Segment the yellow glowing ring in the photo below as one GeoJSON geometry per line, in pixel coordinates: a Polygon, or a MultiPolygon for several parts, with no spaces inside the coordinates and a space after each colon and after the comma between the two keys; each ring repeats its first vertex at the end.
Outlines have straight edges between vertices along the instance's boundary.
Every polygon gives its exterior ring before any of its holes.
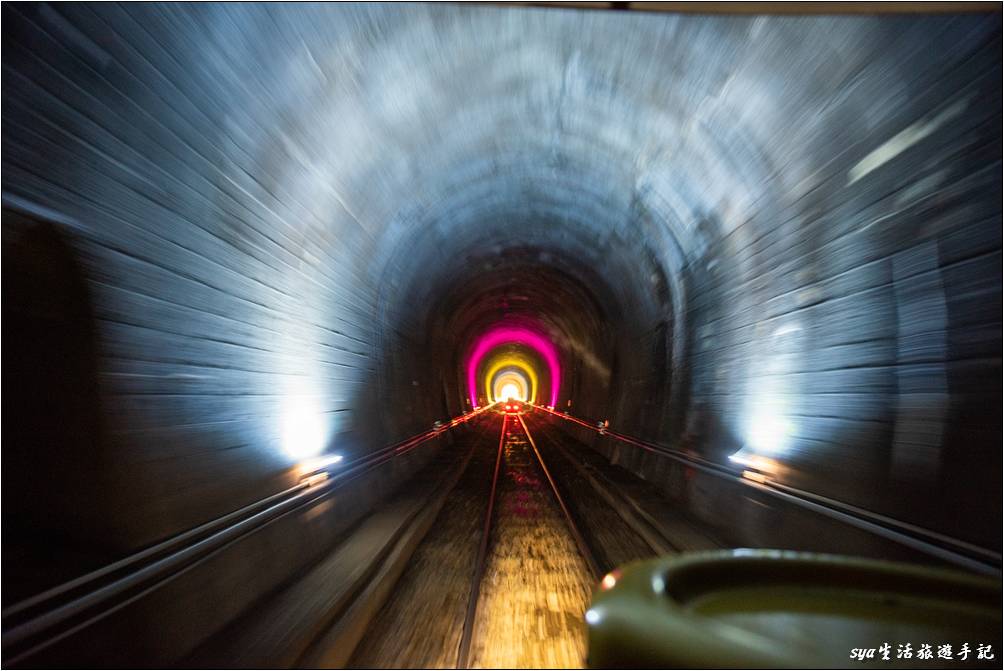
{"type": "Polygon", "coordinates": [[[500,398],[497,392],[504,381],[514,382],[520,389],[523,395],[523,400],[533,399],[537,393],[534,385],[528,378],[533,376],[533,370],[509,363],[503,366],[495,367],[491,374],[486,381],[490,390],[490,398],[497,400],[505,400],[500,398]],[[499,372],[499,368],[510,368],[499,372]]]}
{"type": "Polygon", "coordinates": [[[518,368],[526,374],[530,381],[531,385],[529,397],[531,403],[535,403],[538,389],[538,379],[535,371],[531,363],[522,357],[510,355],[499,359],[490,369],[485,378],[486,399],[494,399],[494,395],[492,387],[492,380],[495,374],[504,367],[510,366],[518,368]]]}

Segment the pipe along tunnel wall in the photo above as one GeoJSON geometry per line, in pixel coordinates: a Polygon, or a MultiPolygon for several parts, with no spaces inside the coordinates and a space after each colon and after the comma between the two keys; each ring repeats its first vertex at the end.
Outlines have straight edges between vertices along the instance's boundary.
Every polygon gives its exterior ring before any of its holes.
{"type": "MultiPolygon", "coordinates": [[[[1001,22],[999,14],[825,17],[705,16],[474,6],[4,5],[3,107],[4,379],[4,600],[17,599],[292,485],[300,458],[325,449],[351,459],[469,409],[465,360],[478,336],[499,323],[533,327],[554,343],[562,362],[558,407],[724,463],[735,453],[770,458],[780,482],[1000,550],[1001,434],[1001,22]]],[[[246,598],[293,574],[306,556],[262,551],[275,568],[246,598]]],[[[207,609],[223,587],[208,582],[190,607],[207,609]]],[[[239,554],[227,559],[238,573],[252,560],[239,554]]]]}

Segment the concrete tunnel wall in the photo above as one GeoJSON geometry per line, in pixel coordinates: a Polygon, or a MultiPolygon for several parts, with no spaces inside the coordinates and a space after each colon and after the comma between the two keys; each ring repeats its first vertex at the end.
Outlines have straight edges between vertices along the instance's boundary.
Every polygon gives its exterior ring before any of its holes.
{"type": "Polygon", "coordinates": [[[750,423],[774,412],[787,422],[782,462],[787,483],[1000,548],[1001,16],[731,17],[468,6],[382,6],[100,5],[4,5],[3,151],[4,253],[16,256],[28,216],[50,222],[79,256],[93,308],[101,444],[87,446],[86,468],[67,473],[60,456],[85,444],[7,444],[4,457],[26,450],[72,505],[57,530],[119,554],[211,519],[290,484],[293,462],[282,448],[283,417],[293,403],[323,416],[332,449],[351,456],[390,443],[463,409],[462,353],[477,329],[499,317],[498,294],[525,288],[513,314],[538,318],[562,346],[574,409],[630,432],[723,459],[749,439],[750,423]],[[569,300],[546,302],[556,282],[569,300]]]}

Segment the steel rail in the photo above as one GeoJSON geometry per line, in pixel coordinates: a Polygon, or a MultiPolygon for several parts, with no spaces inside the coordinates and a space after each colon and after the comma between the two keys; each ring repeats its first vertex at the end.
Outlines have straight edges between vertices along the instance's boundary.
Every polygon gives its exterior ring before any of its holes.
{"type": "Polygon", "coordinates": [[[564,515],[566,524],[581,554],[589,569],[598,581],[603,574],[595,557],[578,528],[576,523],[544,461],[542,456],[522,416],[518,415],[518,419],[529,442],[540,466],[544,473],[556,500],[564,515]]]}
{"type": "Polygon", "coordinates": [[[547,430],[542,431],[561,457],[590,484],[593,489],[607,504],[657,556],[670,552],[679,552],[680,548],[668,535],[655,518],[630,497],[622,493],[620,489],[603,474],[580,462],[552,435],[547,430]],[[627,512],[624,508],[629,508],[631,512],[627,512]]]}
{"type": "Polygon", "coordinates": [[[602,428],[566,414],[557,412],[545,406],[535,407],[562,419],[582,426],[595,432],[632,445],[662,457],[668,458],[711,475],[748,486],[769,495],[847,524],[931,556],[984,574],[1000,575],[1001,555],[985,548],[924,528],[842,502],[766,479],[762,482],[749,479],[729,467],[605,428],[602,428]]]}
{"type": "Polygon", "coordinates": [[[471,588],[458,653],[456,669],[468,669],[470,649],[477,606],[480,594],[480,587],[483,580],[492,525],[494,506],[497,493],[499,475],[501,468],[508,416],[504,414],[493,475],[478,553],[475,562],[471,582],[471,588]]]}
{"type": "Polygon", "coordinates": [[[261,529],[272,522],[298,509],[312,505],[379,466],[418,447],[432,439],[488,410],[493,406],[486,406],[455,418],[440,427],[416,435],[350,462],[345,469],[319,483],[303,482],[178,535],[158,544],[15,604],[3,611],[4,621],[28,612],[24,621],[3,628],[2,643],[7,664],[23,659],[104,618],[156,588],[174,579],[237,540],[261,529]],[[127,598],[125,602],[112,604],[64,632],[58,633],[9,659],[7,655],[11,648],[99,607],[146,584],[146,589],[127,598]],[[46,603],[56,601],[60,596],[67,597],[36,616],[30,616],[31,611],[42,609],[46,603]],[[127,574],[115,578],[121,571],[127,574]]]}

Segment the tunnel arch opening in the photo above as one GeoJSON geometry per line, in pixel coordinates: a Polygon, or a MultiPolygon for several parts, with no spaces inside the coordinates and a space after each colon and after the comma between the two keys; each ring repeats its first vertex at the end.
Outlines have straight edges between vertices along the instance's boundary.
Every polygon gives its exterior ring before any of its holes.
{"type": "MultiPolygon", "coordinates": [[[[662,349],[679,350],[674,338],[686,335],[683,329],[671,333],[657,326],[666,319],[662,311],[675,304],[673,293],[677,284],[659,280],[673,271],[660,265],[663,254],[641,253],[646,238],[619,235],[604,247],[580,221],[524,217],[500,229],[493,218],[458,225],[458,233],[473,228],[482,232],[476,240],[467,240],[465,234],[439,239],[427,229],[399,239],[399,251],[388,260],[397,282],[416,287],[409,305],[390,332],[414,334],[414,342],[390,340],[387,348],[405,347],[395,360],[409,359],[407,351],[421,351],[426,376],[442,374],[451,414],[490,402],[496,396],[491,384],[504,356],[497,352],[518,352],[531,375],[530,388],[538,404],[564,408],[571,402],[582,414],[597,414],[621,422],[632,419],[640,404],[630,398],[642,380],[653,376],[661,381],[644,384],[661,388],[673,376],[676,357],[638,361],[639,352],[659,352],[657,345],[639,346],[655,337],[667,340],[662,349]],[[636,365],[617,366],[617,360],[634,360],[636,365]],[[583,252],[597,261],[583,264],[583,252]]],[[[647,407],[645,419],[653,425],[665,425],[670,412],[684,397],[681,393],[668,402],[647,407]]],[[[389,370],[384,378],[389,389],[398,371],[389,370]]]]}
{"type": "Polygon", "coordinates": [[[533,350],[544,360],[548,371],[549,385],[547,398],[551,407],[557,405],[561,382],[561,365],[558,352],[553,343],[538,330],[527,325],[511,324],[499,324],[492,327],[476,339],[471,352],[466,359],[467,387],[472,401],[479,396],[478,370],[486,356],[494,349],[502,345],[520,344],[533,350]]]}

